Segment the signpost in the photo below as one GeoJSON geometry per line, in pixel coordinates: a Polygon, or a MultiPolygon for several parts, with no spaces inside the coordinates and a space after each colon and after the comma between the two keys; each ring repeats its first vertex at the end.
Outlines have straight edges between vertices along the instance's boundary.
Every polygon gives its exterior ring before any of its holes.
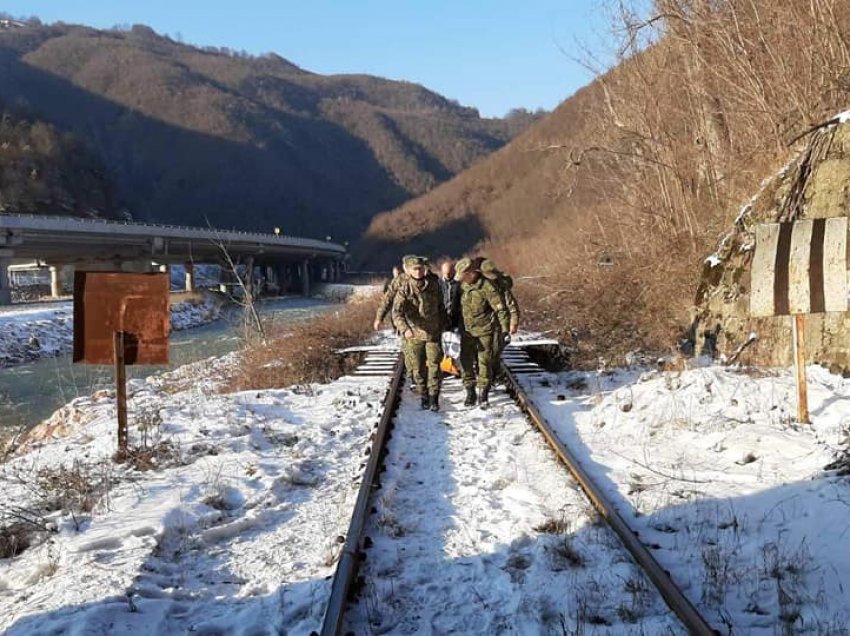
{"type": "Polygon", "coordinates": [[[805,314],[847,311],[847,216],[825,219],[814,219],[778,224],[763,224],[756,227],[756,246],[752,266],[752,282],[750,300],[750,312],[753,317],[790,316],[792,323],[793,345],[798,395],[798,422],[809,423],[805,369],[805,314]]]}
{"type": "Polygon", "coordinates": [[[128,450],[128,430],[126,400],[126,365],[141,364],[167,364],[170,323],[168,301],[169,282],[167,273],[85,272],[76,272],[74,290],[74,348],[73,361],[89,364],[112,364],[115,368],[119,452],[128,450]]]}

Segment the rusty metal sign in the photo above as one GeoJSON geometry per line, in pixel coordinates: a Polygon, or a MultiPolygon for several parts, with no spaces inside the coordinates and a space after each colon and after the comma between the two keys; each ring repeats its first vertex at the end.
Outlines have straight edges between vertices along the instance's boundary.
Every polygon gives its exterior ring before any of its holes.
{"type": "Polygon", "coordinates": [[[752,288],[750,298],[751,316],[761,317],[847,311],[847,217],[805,220],[789,223],[760,225],[756,227],[756,245],[752,268],[752,288]]]}
{"type": "Polygon", "coordinates": [[[169,307],[169,279],[167,273],[79,272],[75,273],[74,290],[74,362],[93,364],[115,364],[115,333],[123,333],[125,364],[168,364],[168,341],[170,328],[169,307]]]}

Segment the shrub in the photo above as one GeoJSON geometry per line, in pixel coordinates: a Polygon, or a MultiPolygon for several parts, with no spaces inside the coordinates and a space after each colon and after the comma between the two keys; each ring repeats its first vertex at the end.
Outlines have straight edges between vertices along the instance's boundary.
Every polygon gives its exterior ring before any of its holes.
{"type": "Polygon", "coordinates": [[[316,382],[329,382],[351,371],[359,361],[355,357],[338,354],[340,349],[362,344],[369,335],[376,306],[371,302],[348,303],[337,310],[326,313],[311,320],[291,325],[270,327],[266,335],[266,343],[250,341],[242,352],[229,380],[224,384],[227,391],[274,388],[316,382]]]}

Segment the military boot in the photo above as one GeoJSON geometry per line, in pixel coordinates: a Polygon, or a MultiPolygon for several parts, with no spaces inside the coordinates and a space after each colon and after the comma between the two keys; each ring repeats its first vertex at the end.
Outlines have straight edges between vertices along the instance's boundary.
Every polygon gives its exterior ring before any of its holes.
{"type": "Polygon", "coordinates": [[[430,396],[430,410],[434,412],[440,411],[439,410],[439,406],[438,395],[435,394],[430,396]]]}
{"type": "Polygon", "coordinates": [[[428,410],[431,406],[431,400],[430,396],[426,393],[424,393],[421,397],[421,409],[424,410],[428,410]]]}
{"type": "Polygon", "coordinates": [[[476,394],[475,387],[466,387],[466,397],[464,401],[464,406],[473,406],[476,404],[477,398],[476,394]]]}
{"type": "Polygon", "coordinates": [[[489,395],[490,387],[483,387],[479,389],[478,398],[478,403],[481,409],[485,409],[489,407],[489,395]]]}

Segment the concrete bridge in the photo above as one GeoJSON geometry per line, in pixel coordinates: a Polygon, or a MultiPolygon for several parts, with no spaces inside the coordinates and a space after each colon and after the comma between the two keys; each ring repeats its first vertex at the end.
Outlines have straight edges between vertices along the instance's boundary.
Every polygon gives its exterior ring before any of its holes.
{"type": "Polygon", "coordinates": [[[150,271],[157,268],[164,270],[171,264],[183,264],[186,268],[186,289],[193,290],[193,265],[200,263],[220,264],[225,277],[231,272],[226,261],[225,250],[232,260],[254,273],[250,280],[260,279],[283,292],[295,288],[307,295],[313,280],[337,281],[341,273],[346,252],[345,246],[330,242],[282,235],[230,230],[84,219],[72,217],[0,214],[0,305],[12,302],[8,267],[22,260],[36,260],[50,267],[52,295],[60,295],[60,274],[70,269],[95,270],[150,271]]]}

